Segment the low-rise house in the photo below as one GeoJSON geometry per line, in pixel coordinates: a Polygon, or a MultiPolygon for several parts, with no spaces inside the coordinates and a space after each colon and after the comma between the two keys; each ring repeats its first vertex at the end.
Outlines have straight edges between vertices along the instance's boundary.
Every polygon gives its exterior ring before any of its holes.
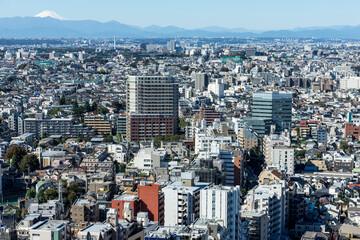
{"type": "Polygon", "coordinates": [[[41,214],[35,213],[30,213],[26,215],[25,218],[20,221],[16,227],[17,235],[17,239],[20,240],[25,240],[29,239],[29,231],[32,226],[41,220],[41,214]]]}
{"type": "Polygon", "coordinates": [[[70,226],[68,221],[58,220],[47,220],[45,221],[41,221],[33,225],[29,230],[29,240],[49,239],[66,240],[70,238],[70,226]]]}
{"type": "Polygon", "coordinates": [[[61,202],[58,200],[49,200],[45,203],[33,203],[29,205],[28,212],[31,214],[37,214],[35,213],[41,214],[41,218],[44,219],[56,220],[60,219],[62,211],[62,209],[61,202]]]}

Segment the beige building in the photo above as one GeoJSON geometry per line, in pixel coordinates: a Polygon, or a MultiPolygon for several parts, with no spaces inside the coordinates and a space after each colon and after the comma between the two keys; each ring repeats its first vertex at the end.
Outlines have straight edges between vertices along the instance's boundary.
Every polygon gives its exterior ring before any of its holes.
{"type": "Polygon", "coordinates": [[[84,159],[83,160],[80,165],[80,167],[86,167],[88,173],[101,173],[99,172],[109,173],[113,174],[114,170],[114,163],[111,156],[108,154],[106,150],[98,150],[93,154],[84,159]]]}
{"type": "Polygon", "coordinates": [[[314,160],[310,160],[311,164],[317,167],[318,167],[318,171],[326,171],[330,170],[328,168],[327,161],[322,159],[321,160],[315,159],[314,160]]]}
{"type": "Polygon", "coordinates": [[[259,175],[258,180],[259,178],[258,183],[261,185],[267,185],[272,184],[278,180],[281,180],[286,176],[275,170],[263,170],[259,175]]]}
{"type": "Polygon", "coordinates": [[[249,150],[255,147],[258,147],[258,135],[250,129],[246,127],[241,127],[243,128],[239,128],[238,136],[238,140],[241,148],[242,148],[245,150],[249,150]]]}
{"type": "Polygon", "coordinates": [[[99,211],[97,202],[86,199],[79,199],[72,205],[71,212],[71,218],[72,222],[77,223],[83,222],[84,221],[95,222],[99,220],[99,211]]]}
{"type": "Polygon", "coordinates": [[[111,130],[112,130],[110,121],[104,118],[106,117],[102,115],[86,115],[84,118],[84,125],[89,127],[95,130],[97,133],[102,134],[111,134],[111,130]]]}

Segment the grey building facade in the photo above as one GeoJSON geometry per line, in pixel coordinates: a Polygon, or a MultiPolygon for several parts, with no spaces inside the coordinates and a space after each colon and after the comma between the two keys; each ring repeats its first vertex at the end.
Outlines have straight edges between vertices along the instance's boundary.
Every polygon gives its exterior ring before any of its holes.
{"type": "Polygon", "coordinates": [[[209,82],[208,75],[205,73],[195,73],[194,75],[195,89],[198,90],[203,91],[207,89],[209,82]]]}
{"type": "Polygon", "coordinates": [[[259,119],[264,120],[268,119],[272,120],[276,128],[276,132],[280,132],[286,130],[284,129],[290,130],[291,126],[292,106],[292,93],[280,93],[275,91],[273,92],[267,92],[255,93],[253,94],[252,113],[252,119],[259,119]]]}
{"type": "Polygon", "coordinates": [[[45,132],[47,136],[54,135],[59,135],[72,137],[76,137],[80,135],[85,136],[90,136],[94,135],[94,130],[84,126],[80,124],[74,124],[73,118],[45,118],[43,113],[37,113],[34,118],[28,118],[24,119],[24,133],[34,133],[36,137],[40,137],[45,132]]]}

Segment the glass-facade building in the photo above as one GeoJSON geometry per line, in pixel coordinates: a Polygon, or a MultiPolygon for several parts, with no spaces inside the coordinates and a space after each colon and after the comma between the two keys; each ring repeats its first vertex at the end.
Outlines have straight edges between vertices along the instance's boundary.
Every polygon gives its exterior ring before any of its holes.
{"type": "MultiPolygon", "coordinates": [[[[261,120],[263,121],[268,120],[272,120],[272,121],[276,128],[275,129],[276,132],[280,132],[286,130],[290,130],[291,126],[292,108],[292,93],[281,93],[273,91],[275,92],[262,92],[253,94],[252,113],[252,120],[261,120]]],[[[260,131],[262,129],[257,129],[260,131]]],[[[257,126],[254,127],[257,128],[257,126]]]]}

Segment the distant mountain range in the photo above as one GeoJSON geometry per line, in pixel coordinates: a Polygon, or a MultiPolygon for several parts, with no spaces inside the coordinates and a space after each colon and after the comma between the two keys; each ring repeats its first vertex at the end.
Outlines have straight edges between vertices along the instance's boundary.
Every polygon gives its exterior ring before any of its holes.
{"type": "Polygon", "coordinates": [[[360,25],[354,26],[313,27],[311,28],[298,28],[290,30],[278,30],[261,32],[239,28],[232,29],[214,26],[198,29],[191,30],[174,26],[161,27],[157,26],[141,27],[128,25],[113,21],[103,23],[91,20],[63,20],[64,18],[52,11],[45,11],[34,17],[22,17],[0,18],[0,38],[48,38],[71,37],[110,37],[133,38],[164,38],[187,37],[252,37],[291,38],[333,38],[360,39],[360,25]]]}

